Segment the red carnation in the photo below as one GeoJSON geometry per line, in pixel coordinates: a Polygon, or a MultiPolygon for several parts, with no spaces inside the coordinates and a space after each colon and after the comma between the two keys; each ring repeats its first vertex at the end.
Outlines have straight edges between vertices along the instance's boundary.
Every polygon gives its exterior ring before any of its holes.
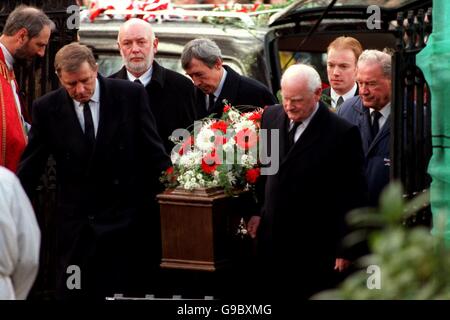
{"type": "Polygon", "coordinates": [[[209,154],[205,155],[202,159],[201,167],[204,172],[208,174],[212,174],[216,169],[219,165],[220,161],[219,157],[217,156],[215,150],[214,150],[209,154]]]}
{"type": "Polygon", "coordinates": [[[172,175],[174,173],[174,169],[173,166],[171,166],[166,169],[166,174],[168,175],[172,175]]]}
{"type": "Polygon", "coordinates": [[[258,122],[260,121],[262,116],[260,112],[253,112],[249,117],[248,119],[254,121],[254,122],[258,122]]]}
{"type": "Polygon", "coordinates": [[[245,128],[236,133],[235,138],[234,136],[237,145],[241,148],[245,150],[247,150],[254,147],[258,141],[258,137],[255,131],[249,129],[249,128],[245,128]]]}
{"type": "Polygon", "coordinates": [[[179,155],[182,155],[185,154],[189,149],[190,151],[194,143],[194,138],[192,136],[188,136],[190,137],[183,143],[181,147],[178,151],[179,155]]]}
{"type": "Polygon", "coordinates": [[[260,175],[260,168],[255,168],[247,170],[246,174],[246,178],[247,182],[251,184],[255,184],[257,180],[260,175]]]}
{"type": "Polygon", "coordinates": [[[224,121],[220,120],[211,124],[210,128],[213,129],[222,131],[225,134],[227,130],[228,124],[224,121]]]}
{"type": "Polygon", "coordinates": [[[224,107],[223,112],[225,113],[229,111],[231,107],[229,104],[226,104],[224,107]]]}

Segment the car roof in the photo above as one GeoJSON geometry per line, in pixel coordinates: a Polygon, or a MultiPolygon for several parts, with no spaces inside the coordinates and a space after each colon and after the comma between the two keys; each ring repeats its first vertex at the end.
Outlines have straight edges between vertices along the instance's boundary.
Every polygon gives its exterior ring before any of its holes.
{"type": "MultiPolygon", "coordinates": [[[[244,50],[243,46],[255,44],[255,39],[262,43],[265,34],[267,30],[263,28],[256,29],[251,31],[233,26],[216,25],[198,22],[179,22],[170,21],[162,23],[151,23],[156,36],[160,39],[172,39],[174,44],[179,44],[183,46],[190,40],[199,37],[207,37],[215,41],[223,51],[221,44],[233,42],[240,45],[234,49],[244,50]]],[[[97,21],[94,23],[80,23],[79,33],[81,41],[88,45],[92,45],[99,50],[116,50],[117,46],[116,41],[118,32],[120,27],[125,21],[97,21]]]]}
{"type": "MultiPolygon", "coordinates": [[[[224,62],[232,67],[237,72],[255,79],[267,85],[269,84],[269,78],[268,71],[264,62],[264,37],[267,31],[264,27],[251,29],[251,30],[232,25],[224,25],[191,21],[165,21],[161,23],[151,23],[156,36],[159,40],[157,53],[155,57],[163,66],[184,74],[179,59],[186,43],[195,38],[205,37],[215,41],[221,50],[224,62]]],[[[117,44],[117,37],[120,26],[126,21],[123,20],[96,20],[92,22],[83,21],[80,25],[79,32],[80,42],[92,48],[97,57],[108,59],[112,59],[112,56],[120,56],[117,44]],[[110,58],[104,58],[106,53],[110,58]]],[[[108,72],[117,71],[121,61],[106,62],[108,72]]],[[[101,70],[105,64],[99,63],[101,70]]]]}
{"type": "MultiPolygon", "coordinates": [[[[330,18],[336,18],[341,20],[346,18],[361,19],[367,19],[368,11],[368,6],[377,6],[384,16],[383,20],[394,19],[397,12],[413,9],[417,6],[421,6],[428,0],[388,0],[384,1],[376,0],[336,0],[333,6],[329,8],[327,15],[330,18]],[[386,16],[390,16],[388,19],[386,16]]],[[[332,2],[334,0],[295,0],[292,4],[271,16],[269,22],[269,26],[283,25],[288,23],[310,20],[316,20],[332,2]]]]}

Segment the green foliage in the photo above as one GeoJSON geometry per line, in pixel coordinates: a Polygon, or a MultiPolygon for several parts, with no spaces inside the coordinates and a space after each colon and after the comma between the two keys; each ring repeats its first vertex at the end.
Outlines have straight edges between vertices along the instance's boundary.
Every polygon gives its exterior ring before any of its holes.
{"type": "MultiPolygon", "coordinates": [[[[439,232],[434,237],[428,229],[423,227],[405,228],[402,224],[406,216],[413,214],[428,204],[428,193],[422,194],[410,201],[405,201],[400,183],[392,183],[383,192],[378,210],[366,208],[353,211],[349,216],[351,224],[360,226],[365,225],[378,226],[369,236],[369,246],[372,253],[360,259],[359,263],[361,269],[348,277],[337,289],[323,292],[312,298],[317,299],[411,299],[415,300],[430,299],[450,299],[450,253],[449,248],[445,246],[443,233],[439,232]],[[368,285],[373,274],[367,270],[372,264],[379,267],[381,277],[380,288],[369,289],[368,285]]],[[[361,235],[352,235],[352,242],[359,240],[361,235]]]]}

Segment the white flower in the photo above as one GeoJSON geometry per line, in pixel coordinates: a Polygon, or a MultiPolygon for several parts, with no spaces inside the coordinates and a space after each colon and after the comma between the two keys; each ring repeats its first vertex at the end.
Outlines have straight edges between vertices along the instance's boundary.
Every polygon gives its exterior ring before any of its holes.
{"type": "Polygon", "coordinates": [[[197,148],[203,151],[207,151],[211,150],[214,146],[214,131],[205,126],[200,130],[195,140],[195,144],[197,148]]]}
{"type": "Polygon", "coordinates": [[[240,118],[241,117],[239,113],[233,110],[230,110],[228,113],[228,115],[231,121],[234,122],[238,121],[240,118]]]}
{"type": "Polygon", "coordinates": [[[257,130],[256,129],[253,121],[249,120],[245,120],[235,123],[233,127],[235,128],[236,132],[238,132],[244,129],[250,129],[253,131],[257,130]]]}
{"type": "Polygon", "coordinates": [[[223,151],[227,152],[225,153],[232,152],[234,150],[235,140],[232,138],[230,139],[224,144],[222,148],[223,148],[223,151]]]}
{"type": "MultiPolygon", "coordinates": [[[[201,164],[202,154],[200,151],[191,151],[187,153],[180,157],[179,161],[179,165],[184,168],[190,169],[194,169],[196,165],[201,164]]],[[[192,175],[194,174],[192,171],[192,175]]]]}
{"type": "Polygon", "coordinates": [[[256,164],[256,162],[255,158],[251,155],[247,154],[243,154],[241,157],[240,161],[239,165],[240,164],[247,168],[254,167],[252,166],[256,164]]]}

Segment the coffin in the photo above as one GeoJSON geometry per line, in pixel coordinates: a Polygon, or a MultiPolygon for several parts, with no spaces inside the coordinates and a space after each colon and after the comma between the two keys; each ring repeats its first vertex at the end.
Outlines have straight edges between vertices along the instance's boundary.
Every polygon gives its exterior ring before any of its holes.
{"type": "Polygon", "coordinates": [[[247,193],[241,193],[238,197],[226,195],[222,188],[204,188],[191,191],[180,189],[167,190],[157,196],[160,205],[162,248],[162,255],[161,268],[212,271],[229,267],[233,264],[233,255],[237,241],[240,236],[238,232],[240,224],[250,198],[247,193]]]}

